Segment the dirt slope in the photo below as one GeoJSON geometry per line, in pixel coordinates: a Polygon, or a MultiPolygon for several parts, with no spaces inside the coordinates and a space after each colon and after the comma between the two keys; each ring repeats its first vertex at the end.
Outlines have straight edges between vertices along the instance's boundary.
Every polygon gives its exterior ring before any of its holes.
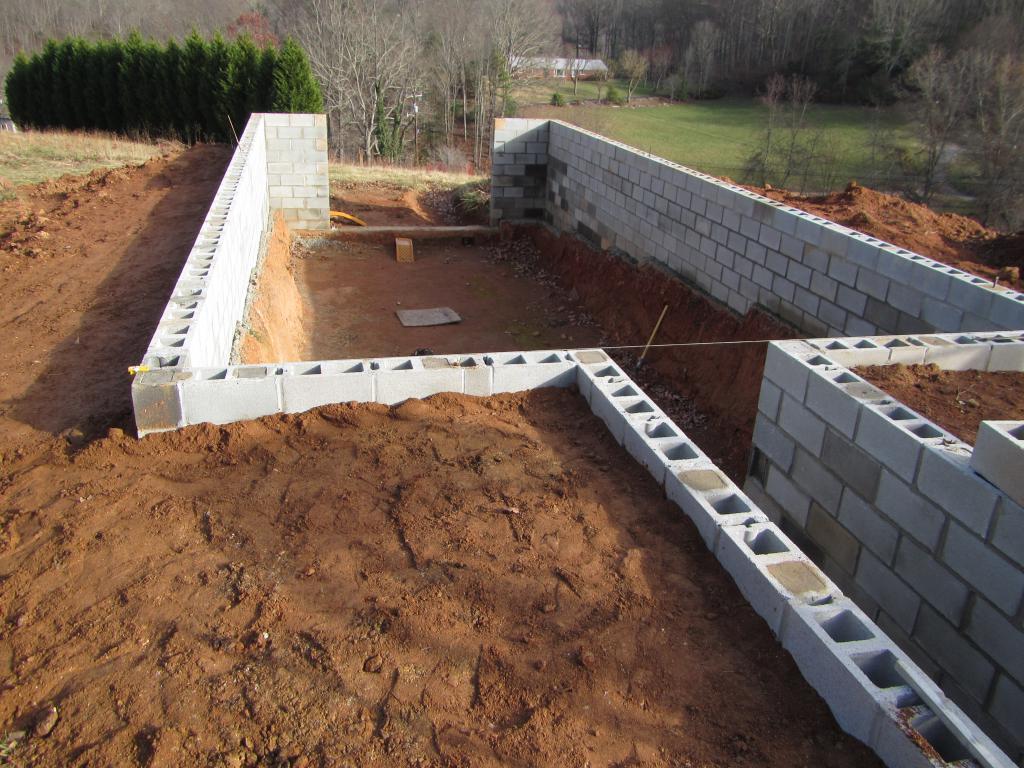
{"type": "Polygon", "coordinates": [[[186,152],[168,155],[137,169],[117,169],[45,184],[0,207],[0,325],[3,329],[4,364],[0,377],[0,425],[6,450],[37,433],[55,434],[77,429],[76,435],[103,434],[109,426],[130,424],[129,367],[140,360],[203,219],[231,153],[224,147],[198,146],[186,152]]]}
{"type": "Polygon", "coordinates": [[[936,260],[990,279],[1001,276],[1000,284],[1024,291],[1024,282],[1020,278],[1020,271],[1024,266],[1024,233],[1004,235],[970,218],[950,213],[937,213],[926,206],[913,203],[898,196],[851,184],[845,191],[826,195],[802,195],[774,188],[752,188],[755,192],[823,217],[936,260]],[[1007,267],[1017,269],[1016,273],[1004,271],[1007,267]]]}

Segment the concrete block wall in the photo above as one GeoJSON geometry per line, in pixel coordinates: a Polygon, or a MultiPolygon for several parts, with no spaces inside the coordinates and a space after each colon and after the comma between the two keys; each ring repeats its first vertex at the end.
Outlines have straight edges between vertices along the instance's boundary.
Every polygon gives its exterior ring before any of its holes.
{"type": "Polygon", "coordinates": [[[251,273],[256,266],[269,225],[271,212],[280,209],[293,225],[314,228],[329,227],[328,181],[325,116],[302,114],[253,114],[246,126],[142,362],[148,368],[186,368],[224,365],[228,362],[237,324],[242,319],[251,273]]]}
{"type": "MultiPolygon", "coordinates": [[[[637,259],[660,263],[741,314],[757,304],[812,336],[837,336],[1024,328],[1024,295],[992,286],[988,281],[719,180],[567,124],[551,121],[548,126],[546,182],[546,219],[560,231],[578,234],[597,248],[615,248],[637,259]]],[[[502,120],[500,130],[503,142],[521,133],[534,132],[538,159],[542,127],[535,121],[502,120]]],[[[492,204],[492,221],[522,218],[523,207],[509,204],[500,196],[492,204]]],[[[494,178],[511,184],[516,196],[522,192],[503,171],[508,155],[501,153],[496,131],[494,178]]]]}
{"type": "Polygon", "coordinates": [[[280,113],[263,115],[266,140],[267,176],[271,209],[282,211],[286,222],[293,228],[312,229],[330,229],[329,213],[330,207],[329,194],[326,115],[320,114],[296,114],[280,113]]]}
{"type": "Polygon", "coordinates": [[[248,288],[248,277],[257,262],[269,215],[266,150],[262,116],[254,115],[247,124],[164,312],[142,363],[151,368],[216,365],[229,359],[237,322],[242,316],[248,288]]]}
{"type": "Polygon", "coordinates": [[[549,124],[547,120],[499,119],[495,120],[495,128],[492,152],[491,207],[491,221],[495,224],[501,221],[530,220],[542,220],[545,214],[546,196],[545,186],[548,160],[549,124]]]}
{"type": "MultiPolygon", "coordinates": [[[[1009,493],[976,471],[969,446],[851,372],[847,366],[902,362],[933,363],[948,369],[1024,370],[1024,334],[1018,332],[772,342],[768,350],[753,441],[754,451],[745,490],[843,590],[940,684],[943,690],[1017,760],[1024,760],[1024,511],[1009,493]]],[[[1007,483],[1016,483],[1024,471],[1024,452],[1015,437],[1010,460],[1007,483]]]]}

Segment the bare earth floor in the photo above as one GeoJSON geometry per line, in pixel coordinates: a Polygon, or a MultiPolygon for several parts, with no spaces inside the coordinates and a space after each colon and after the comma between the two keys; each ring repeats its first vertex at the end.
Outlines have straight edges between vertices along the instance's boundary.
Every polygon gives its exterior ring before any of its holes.
{"type": "Polygon", "coordinates": [[[600,340],[600,332],[592,326],[581,326],[574,320],[583,312],[564,291],[515,273],[510,264],[493,259],[493,248],[446,241],[415,242],[415,263],[397,263],[393,246],[360,242],[325,242],[308,249],[300,244],[293,249],[295,279],[309,309],[307,359],[329,359],[409,355],[424,347],[438,354],[543,349],[592,346],[600,340]],[[401,326],[395,310],[449,306],[463,318],[461,323],[443,326],[411,328],[401,326]]]}
{"type": "Polygon", "coordinates": [[[0,559],[1,669],[0,723],[9,730],[30,728],[54,704],[59,716],[48,736],[33,735],[17,749],[18,758],[31,765],[266,766],[875,766],[871,752],[846,736],[683,517],[571,390],[539,390],[481,400],[448,394],[396,406],[339,406],[220,428],[207,425],[138,440],[117,433],[70,454],[60,445],[6,477],[0,504],[7,539],[0,559]]]}

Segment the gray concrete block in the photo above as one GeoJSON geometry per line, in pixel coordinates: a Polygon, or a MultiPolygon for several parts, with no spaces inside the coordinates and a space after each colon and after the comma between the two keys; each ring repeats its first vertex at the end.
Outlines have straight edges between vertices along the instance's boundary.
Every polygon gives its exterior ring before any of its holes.
{"type": "Polygon", "coordinates": [[[817,503],[811,503],[806,530],[807,534],[818,547],[851,578],[856,571],[857,561],[861,548],[860,541],[817,503]]]}
{"type": "Polygon", "coordinates": [[[789,472],[794,456],[795,442],[772,421],[760,414],[756,419],[753,436],[753,445],[760,450],[785,472],[789,472]]]}
{"type": "Polygon", "coordinates": [[[806,526],[811,501],[809,497],[792,482],[788,476],[775,465],[770,465],[767,482],[765,487],[766,491],[788,516],[802,528],[806,526]]]}
{"type": "Polygon", "coordinates": [[[838,375],[834,372],[815,370],[809,375],[807,392],[805,402],[810,409],[841,433],[852,439],[855,433],[861,407],[860,403],[840,386],[838,381],[851,377],[847,372],[838,375]]]}
{"type": "Polygon", "coordinates": [[[922,451],[922,443],[918,437],[898,426],[899,422],[917,424],[917,414],[902,406],[863,406],[856,434],[856,444],[871,455],[876,457],[880,463],[908,482],[913,482],[922,451]]]}
{"type": "Polygon", "coordinates": [[[950,524],[942,552],[942,560],[956,573],[974,587],[1005,614],[1012,616],[1019,610],[1024,592],[1024,572],[983,541],[958,524],[950,524]]]}
{"type": "Polygon", "coordinates": [[[254,419],[281,412],[279,381],[280,377],[267,372],[259,375],[260,369],[268,371],[267,366],[248,366],[244,368],[212,370],[196,370],[193,378],[181,384],[184,423],[195,424],[206,422],[221,424],[254,419]],[[250,378],[249,373],[257,374],[250,378]]]}
{"type": "Polygon", "coordinates": [[[1004,676],[1000,676],[995,685],[991,704],[989,710],[993,717],[1005,728],[1008,733],[1017,735],[1024,734],[1024,688],[1004,676]]]}
{"type": "Polygon", "coordinates": [[[871,505],[855,494],[847,487],[843,492],[838,519],[861,543],[877,555],[882,562],[888,565],[893,562],[899,537],[899,530],[874,510],[871,505]]]}
{"type": "Polygon", "coordinates": [[[979,536],[985,536],[994,512],[998,494],[994,488],[970,469],[968,462],[969,453],[962,450],[953,450],[929,446],[923,452],[916,487],[925,495],[979,536]]]}
{"type": "Polygon", "coordinates": [[[978,702],[984,702],[995,674],[995,669],[991,662],[938,613],[925,603],[920,609],[918,620],[913,633],[914,640],[978,702]]]}
{"type": "Polygon", "coordinates": [[[1007,673],[1019,682],[1024,683],[1024,630],[1010,621],[999,611],[984,599],[974,601],[966,627],[966,634],[1007,673]]]}
{"type": "Polygon", "coordinates": [[[823,463],[828,467],[853,490],[866,499],[875,499],[882,467],[874,457],[834,430],[828,429],[823,436],[821,455],[823,463]]]}
{"type": "Polygon", "coordinates": [[[871,598],[875,600],[903,630],[909,633],[913,630],[921,602],[920,597],[891,570],[867,549],[861,549],[855,580],[871,598]]]}
{"type": "Polygon", "coordinates": [[[281,377],[282,408],[285,413],[297,413],[327,404],[349,402],[374,402],[373,377],[367,364],[361,361],[334,361],[327,363],[298,364],[291,366],[289,373],[281,377]]]}
{"type": "Polygon", "coordinates": [[[826,430],[825,423],[803,405],[784,393],[780,410],[779,425],[787,433],[795,439],[797,443],[816,456],[821,454],[826,430]]]}
{"type": "Polygon", "coordinates": [[[997,520],[991,536],[991,542],[994,547],[1004,554],[1018,566],[1024,568],[1024,509],[1014,504],[1007,497],[1001,497],[997,512],[997,520]]]}
{"type": "Polygon", "coordinates": [[[905,536],[900,541],[895,560],[895,571],[931,605],[955,626],[959,625],[964,614],[969,594],[967,586],[948,569],[933,558],[935,556],[905,536]]]}
{"type": "Polygon", "coordinates": [[[721,528],[716,555],[723,567],[730,573],[739,589],[755,611],[767,622],[774,633],[779,636],[789,605],[795,600],[808,602],[836,592],[836,588],[813,564],[800,554],[798,549],[778,527],[771,523],[757,523],[748,525],[721,528]]]}
{"type": "Polygon", "coordinates": [[[970,460],[971,468],[1006,494],[1018,505],[1024,505],[1024,421],[982,421],[979,428],[970,460]]]}
{"type": "Polygon", "coordinates": [[[791,476],[792,480],[813,499],[832,515],[838,515],[843,486],[840,480],[823,466],[817,458],[798,448],[795,454],[791,476]]]}
{"type": "Polygon", "coordinates": [[[909,535],[934,552],[938,545],[941,533],[947,516],[937,506],[917,493],[906,483],[887,470],[883,470],[880,477],[878,492],[875,501],[876,507],[903,531],[905,535],[909,535]]]}

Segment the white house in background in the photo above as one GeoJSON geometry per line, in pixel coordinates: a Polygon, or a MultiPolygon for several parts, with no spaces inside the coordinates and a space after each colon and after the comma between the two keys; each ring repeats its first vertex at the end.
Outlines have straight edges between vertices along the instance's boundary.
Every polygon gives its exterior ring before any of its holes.
{"type": "Polygon", "coordinates": [[[10,115],[5,103],[3,99],[0,99],[0,132],[17,132],[17,128],[13,120],[10,115]]]}
{"type": "Polygon", "coordinates": [[[601,59],[577,59],[562,57],[529,57],[513,61],[513,68],[517,73],[530,77],[572,79],[576,72],[579,79],[593,79],[607,74],[608,68],[601,59]]]}

